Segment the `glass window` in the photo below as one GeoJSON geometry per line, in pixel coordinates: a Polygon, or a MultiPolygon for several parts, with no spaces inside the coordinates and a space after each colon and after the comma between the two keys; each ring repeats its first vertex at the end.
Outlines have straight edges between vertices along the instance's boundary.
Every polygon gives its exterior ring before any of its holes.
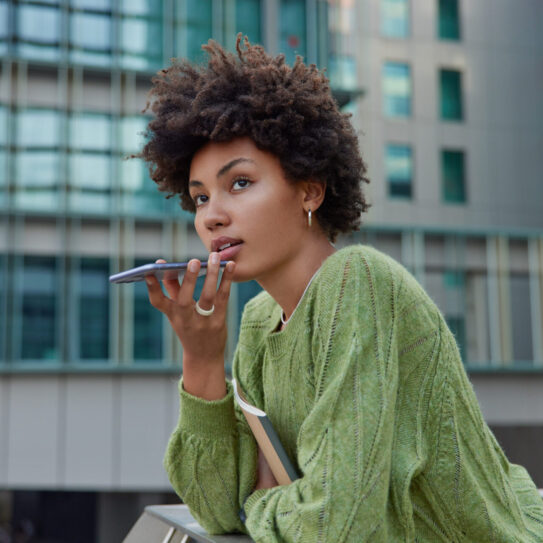
{"type": "Polygon", "coordinates": [[[3,146],[7,144],[7,117],[8,111],[6,107],[0,106],[0,146],[3,146]]]}
{"type": "Polygon", "coordinates": [[[356,63],[354,57],[346,55],[332,55],[329,57],[327,74],[334,89],[348,90],[357,88],[356,63]]]}
{"type": "Polygon", "coordinates": [[[8,39],[8,6],[7,2],[0,0],[0,42],[8,39]]]}
{"type": "Polygon", "coordinates": [[[55,258],[48,257],[26,256],[23,261],[22,294],[22,312],[20,336],[21,340],[20,351],[22,359],[58,359],[57,328],[57,284],[56,279],[57,267],[55,258]]]}
{"type": "Polygon", "coordinates": [[[54,44],[60,42],[60,14],[58,9],[53,7],[26,5],[19,5],[17,12],[17,30],[19,40],[27,41],[37,43],[54,44]]]}
{"type": "Polygon", "coordinates": [[[89,150],[102,150],[106,151],[111,149],[111,119],[108,115],[86,114],[74,114],[70,120],[70,143],[73,148],[89,150]]]}
{"type": "Polygon", "coordinates": [[[306,11],[305,0],[281,0],[280,5],[280,52],[285,54],[287,64],[293,64],[297,55],[306,56],[306,11]]]}
{"type": "Polygon", "coordinates": [[[534,359],[532,329],[531,312],[532,297],[530,290],[530,278],[528,274],[515,273],[510,275],[509,279],[511,307],[512,342],[513,352],[513,360],[517,362],[532,363],[534,359]]]}
{"type": "Polygon", "coordinates": [[[59,189],[61,182],[59,170],[59,156],[56,151],[20,151],[15,154],[15,178],[16,186],[14,196],[16,206],[21,209],[54,211],[59,210],[60,204],[59,189]]]}
{"type": "Polygon", "coordinates": [[[460,270],[427,269],[425,275],[425,286],[428,293],[439,308],[443,315],[450,329],[454,335],[462,357],[463,361],[466,362],[466,337],[465,316],[466,306],[466,285],[465,272],[460,270]]]}
{"type": "Polygon", "coordinates": [[[439,0],[438,7],[438,30],[439,38],[450,40],[460,40],[460,21],[458,0],[439,0]]]}
{"type": "Polygon", "coordinates": [[[149,119],[141,115],[134,117],[125,117],[121,119],[121,138],[120,147],[122,152],[127,154],[139,152],[142,148],[145,142],[144,134],[149,119]]]}
{"type": "Polygon", "coordinates": [[[383,36],[395,38],[405,38],[409,36],[409,5],[408,0],[382,0],[381,5],[381,31],[383,36]]]}
{"type": "Polygon", "coordinates": [[[462,97],[462,75],[460,71],[447,69],[440,69],[440,99],[441,103],[440,108],[441,118],[445,120],[462,120],[463,116],[462,97]]]}
{"type": "Polygon", "coordinates": [[[0,202],[2,202],[5,195],[4,193],[5,187],[7,183],[7,170],[6,172],[7,164],[7,154],[4,149],[0,148],[0,202]]]}
{"type": "Polygon", "coordinates": [[[407,117],[411,115],[411,98],[412,92],[411,83],[410,68],[408,64],[396,62],[385,62],[383,70],[384,113],[387,117],[407,117]]]}
{"type": "Polygon", "coordinates": [[[391,197],[397,197],[410,199],[412,196],[413,168],[412,149],[408,146],[391,144],[386,146],[385,164],[386,176],[388,188],[388,192],[391,197]]]}
{"type": "Polygon", "coordinates": [[[112,0],[70,0],[70,3],[73,8],[93,10],[102,11],[110,11],[111,9],[112,0]]]}
{"type": "Polygon", "coordinates": [[[159,17],[162,12],[162,0],[120,0],[120,11],[124,14],[159,17]]]}
{"type": "Polygon", "coordinates": [[[104,360],[109,359],[109,299],[110,287],[108,282],[109,270],[109,260],[101,258],[82,258],[80,267],[79,294],[78,298],[79,316],[79,354],[81,359],[104,360]]]}
{"type": "Polygon", "coordinates": [[[157,68],[162,62],[162,30],[160,21],[135,18],[126,18],[120,21],[121,33],[122,65],[127,68],[138,69],[146,69],[157,68]]]}
{"type": "Polygon", "coordinates": [[[58,8],[45,6],[23,5],[19,5],[17,9],[17,30],[18,38],[17,51],[18,55],[27,58],[34,58],[48,60],[55,60],[58,56],[58,46],[60,42],[60,12],[58,8]]]}
{"type": "Polygon", "coordinates": [[[454,203],[466,203],[465,172],[465,154],[463,151],[443,150],[441,158],[442,166],[443,192],[443,197],[445,202],[454,203]]]}
{"type": "Polygon", "coordinates": [[[166,213],[175,215],[180,213],[179,199],[175,197],[166,200],[166,193],[160,192],[157,186],[150,178],[147,165],[138,159],[128,159],[122,161],[120,165],[122,197],[122,212],[134,215],[153,215],[166,213]]]}
{"type": "MultiPolygon", "coordinates": [[[[160,362],[162,358],[163,348],[163,318],[162,314],[150,305],[146,286],[144,282],[134,283],[134,361],[151,361],[160,362]]],[[[137,260],[134,265],[137,266],[145,264],[150,260],[137,260]]]]}
{"type": "Polygon", "coordinates": [[[223,18],[224,22],[224,27],[223,32],[226,39],[226,43],[229,48],[233,50],[237,33],[241,32],[243,36],[247,35],[251,43],[258,43],[262,41],[261,32],[261,0],[237,0],[234,2],[224,2],[225,13],[223,18]]]}
{"type": "Polygon", "coordinates": [[[23,147],[57,147],[59,143],[60,116],[58,111],[51,110],[37,110],[30,109],[17,112],[16,119],[16,145],[23,147]]]}
{"type": "Polygon", "coordinates": [[[193,61],[203,60],[204,56],[201,45],[213,37],[212,26],[212,0],[187,0],[183,2],[176,3],[176,20],[175,39],[176,49],[174,55],[187,58],[193,61]]]}
{"type": "Polygon", "coordinates": [[[69,182],[70,188],[68,202],[70,209],[81,212],[108,212],[112,203],[111,198],[112,194],[111,183],[111,156],[107,154],[81,153],[74,153],[70,158],[70,173],[69,182]]]}
{"type": "Polygon", "coordinates": [[[71,42],[72,46],[81,50],[72,52],[72,59],[76,62],[98,65],[110,64],[111,59],[111,18],[109,15],[85,13],[75,13],[71,15],[71,42]]]}
{"type": "Polygon", "coordinates": [[[16,183],[18,187],[56,187],[59,183],[59,153],[52,151],[22,151],[16,153],[15,157],[16,173],[16,183]]]}

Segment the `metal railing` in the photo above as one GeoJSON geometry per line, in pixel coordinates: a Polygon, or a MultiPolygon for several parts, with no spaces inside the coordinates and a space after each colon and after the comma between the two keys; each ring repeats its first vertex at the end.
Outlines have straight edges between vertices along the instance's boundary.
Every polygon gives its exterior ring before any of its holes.
{"type": "Polygon", "coordinates": [[[144,512],[123,541],[123,543],[190,543],[194,542],[209,543],[248,543],[254,541],[247,536],[240,534],[223,535],[217,536],[209,535],[198,523],[190,513],[186,505],[159,505],[146,507],[144,512]]]}

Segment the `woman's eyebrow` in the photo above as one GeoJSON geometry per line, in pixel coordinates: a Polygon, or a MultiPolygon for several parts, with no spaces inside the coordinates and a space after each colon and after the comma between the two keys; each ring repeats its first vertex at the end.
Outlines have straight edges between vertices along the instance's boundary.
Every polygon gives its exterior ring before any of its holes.
{"type": "MultiPolygon", "coordinates": [[[[249,162],[254,164],[256,162],[249,158],[241,157],[232,160],[223,166],[217,173],[217,178],[218,178],[224,175],[232,168],[236,165],[243,162],[249,162]]],[[[203,182],[196,180],[190,180],[188,184],[189,188],[192,187],[199,187],[203,186],[203,182]]]]}
{"type": "Polygon", "coordinates": [[[238,164],[242,162],[247,162],[254,163],[254,160],[247,158],[243,157],[239,157],[241,158],[234,159],[222,167],[217,173],[217,178],[222,176],[228,172],[231,168],[238,164]]]}

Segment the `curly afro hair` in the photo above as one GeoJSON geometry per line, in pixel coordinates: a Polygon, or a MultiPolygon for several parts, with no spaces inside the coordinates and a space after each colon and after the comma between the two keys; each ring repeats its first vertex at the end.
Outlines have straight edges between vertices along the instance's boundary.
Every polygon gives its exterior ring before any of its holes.
{"type": "Polygon", "coordinates": [[[331,93],[328,79],[312,64],[307,67],[299,56],[292,67],[288,66],[283,55],[272,57],[260,46],[250,44],[246,36],[242,47],[239,33],[236,42],[237,57],[212,40],[201,47],[209,54],[208,65],[195,65],[185,60],[173,60],[169,68],[161,70],[153,79],[146,110],[151,110],[154,115],[146,131],[147,142],[139,156],[148,163],[151,177],[169,197],[179,194],[183,209],[194,212],[195,207],[188,190],[189,173],[192,156],[207,142],[223,142],[245,136],[250,137],[258,148],[272,153],[278,157],[286,178],[291,182],[312,179],[326,184],[325,199],[315,215],[330,240],[334,241],[340,232],[347,233],[360,227],[361,213],[369,209],[360,186],[362,182],[370,182],[365,176],[366,168],[360,156],[357,137],[349,119],[350,115],[341,113],[331,93]]]}

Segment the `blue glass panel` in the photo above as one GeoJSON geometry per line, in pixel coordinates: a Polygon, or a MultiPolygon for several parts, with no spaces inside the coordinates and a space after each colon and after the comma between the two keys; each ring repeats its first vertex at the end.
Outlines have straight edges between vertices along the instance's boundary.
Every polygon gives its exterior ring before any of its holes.
{"type": "Polygon", "coordinates": [[[247,35],[251,43],[258,43],[262,41],[261,30],[261,4],[260,0],[236,0],[235,5],[235,26],[236,26],[234,34],[241,32],[245,35],[247,35]]]}
{"type": "Polygon", "coordinates": [[[7,119],[8,111],[6,107],[0,106],[0,146],[6,145],[7,141],[7,119]]]}
{"type": "Polygon", "coordinates": [[[166,194],[159,191],[157,185],[150,179],[148,171],[147,165],[138,159],[129,159],[122,161],[120,165],[122,196],[122,211],[129,214],[137,215],[178,214],[180,210],[178,198],[166,199],[166,194]]]}
{"type": "Polygon", "coordinates": [[[397,145],[386,145],[385,166],[389,195],[395,197],[411,198],[412,194],[413,164],[412,161],[412,151],[409,146],[397,145]]]}
{"type": "Polygon", "coordinates": [[[201,49],[201,45],[213,37],[212,26],[212,0],[187,0],[186,2],[176,3],[176,17],[175,40],[176,48],[175,55],[185,57],[195,61],[200,61],[205,57],[201,49]]]}
{"type": "Polygon", "coordinates": [[[460,40],[460,24],[458,0],[439,0],[438,15],[438,34],[441,39],[454,40],[460,40]]]}
{"type": "Polygon", "coordinates": [[[18,146],[35,147],[57,147],[59,143],[60,113],[53,110],[37,110],[29,109],[19,111],[16,116],[16,137],[15,141],[18,146]]]}
{"type": "MultiPolygon", "coordinates": [[[[144,362],[152,361],[161,362],[163,350],[163,328],[164,320],[163,316],[160,312],[150,305],[146,286],[144,282],[134,283],[134,357],[135,361],[144,362]]],[[[139,260],[135,262],[135,266],[143,265],[149,262],[148,258],[147,260],[139,260]]]]}
{"type": "Polygon", "coordinates": [[[121,34],[122,63],[124,67],[135,69],[148,69],[159,66],[162,61],[162,30],[160,22],[156,21],[132,18],[128,18],[120,21],[121,34]]]}
{"type": "Polygon", "coordinates": [[[109,316],[110,312],[109,301],[110,286],[108,282],[109,270],[109,260],[96,258],[86,258],[81,260],[79,286],[79,297],[78,301],[79,313],[79,353],[81,359],[104,360],[109,357],[109,316]]]}
{"type": "Polygon", "coordinates": [[[382,0],[381,9],[381,31],[384,36],[398,38],[405,38],[409,36],[409,7],[408,0],[382,0]]]}
{"type": "Polygon", "coordinates": [[[163,0],[120,0],[120,11],[124,14],[159,17],[162,13],[163,4],[163,0]]]}
{"type": "Polygon", "coordinates": [[[23,5],[19,5],[17,11],[17,32],[19,40],[48,44],[57,43],[60,41],[60,11],[56,8],[43,6],[23,5]]]}
{"type": "Polygon", "coordinates": [[[85,49],[97,51],[109,51],[111,47],[111,18],[107,15],[83,13],[75,13],[71,15],[71,42],[74,46],[85,49]]]}
{"type": "Polygon", "coordinates": [[[7,184],[7,153],[4,149],[0,148],[0,207],[3,207],[6,202],[7,192],[6,194],[7,184]]]}
{"type": "Polygon", "coordinates": [[[112,0],[70,0],[70,3],[73,8],[93,10],[102,11],[110,11],[112,6],[112,0]]]}
{"type": "Polygon", "coordinates": [[[111,208],[112,203],[111,174],[111,156],[106,154],[74,153],[70,158],[70,174],[69,183],[71,187],[68,198],[69,209],[84,213],[91,213],[96,212],[101,213],[108,212],[111,208]]]}
{"type": "Polygon", "coordinates": [[[440,72],[440,95],[441,101],[440,108],[441,118],[445,120],[462,120],[463,116],[462,97],[462,84],[461,71],[441,69],[440,72]]]}
{"type": "Polygon", "coordinates": [[[407,117],[411,115],[411,89],[410,68],[406,63],[385,62],[383,70],[384,111],[387,116],[394,117],[407,117]]]}
{"type": "Polygon", "coordinates": [[[22,308],[20,337],[21,341],[20,350],[22,359],[58,359],[58,350],[56,329],[57,325],[57,285],[56,276],[57,268],[55,259],[50,257],[25,257],[23,263],[22,292],[22,308]]]}
{"type": "Polygon", "coordinates": [[[111,149],[111,119],[109,115],[87,114],[74,114],[70,120],[70,143],[73,148],[89,150],[102,150],[106,151],[111,149]]]}
{"type": "Polygon", "coordinates": [[[70,158],[70,185],[77,187],[84,187],[93,190],[109,190],[111,182],[111,157],[107,154],[79,153],[74,153],[70,158]]]}
{"type": "Polygon", "coordinates": [[[445,202],[456,203],[466,203],[465,172],[465,156],[463,151],[454,151],[444,150],[442,153],[442,167],[443,189],[443,197],[445,202]]]}
{"type": "Polygon", "coordinates": [[[121,121],[121,137],[120,148],[123,153],[135,153],[141,150],[145,142],[144,134],[148,121],[146,117],[140,115],[135,117],[124,117],[121,121]]]}
{"type": "Polygon", "coordinates": [[[357,88],[356,62],[354,57],[343,55],[331,55],[329,58],[327,74],[331,82],[332,88],[340,88],[343,90],[351,90],[357,88]]]}
{"type": "Polygon", "coordinates": [[[305,0],[281,0],[280,7],[280,52],[285,54],[287,63],[291,64],[295,61],[296,55],[306,56],[306,11],[305,0]]]}
{"type": "Polygon", "coordinates": [[[8,5],[6,2],[0,1],[0,41],[7,39],[8,35],[8,5]]]}
{"type": "Polygon", "coordinates": [[[59,154],[54,151],[22,151],[15,154],[15,175],[17,187],[33,187],[37,188],[56,187],[60,184],[59,173],[59,154]]]}

